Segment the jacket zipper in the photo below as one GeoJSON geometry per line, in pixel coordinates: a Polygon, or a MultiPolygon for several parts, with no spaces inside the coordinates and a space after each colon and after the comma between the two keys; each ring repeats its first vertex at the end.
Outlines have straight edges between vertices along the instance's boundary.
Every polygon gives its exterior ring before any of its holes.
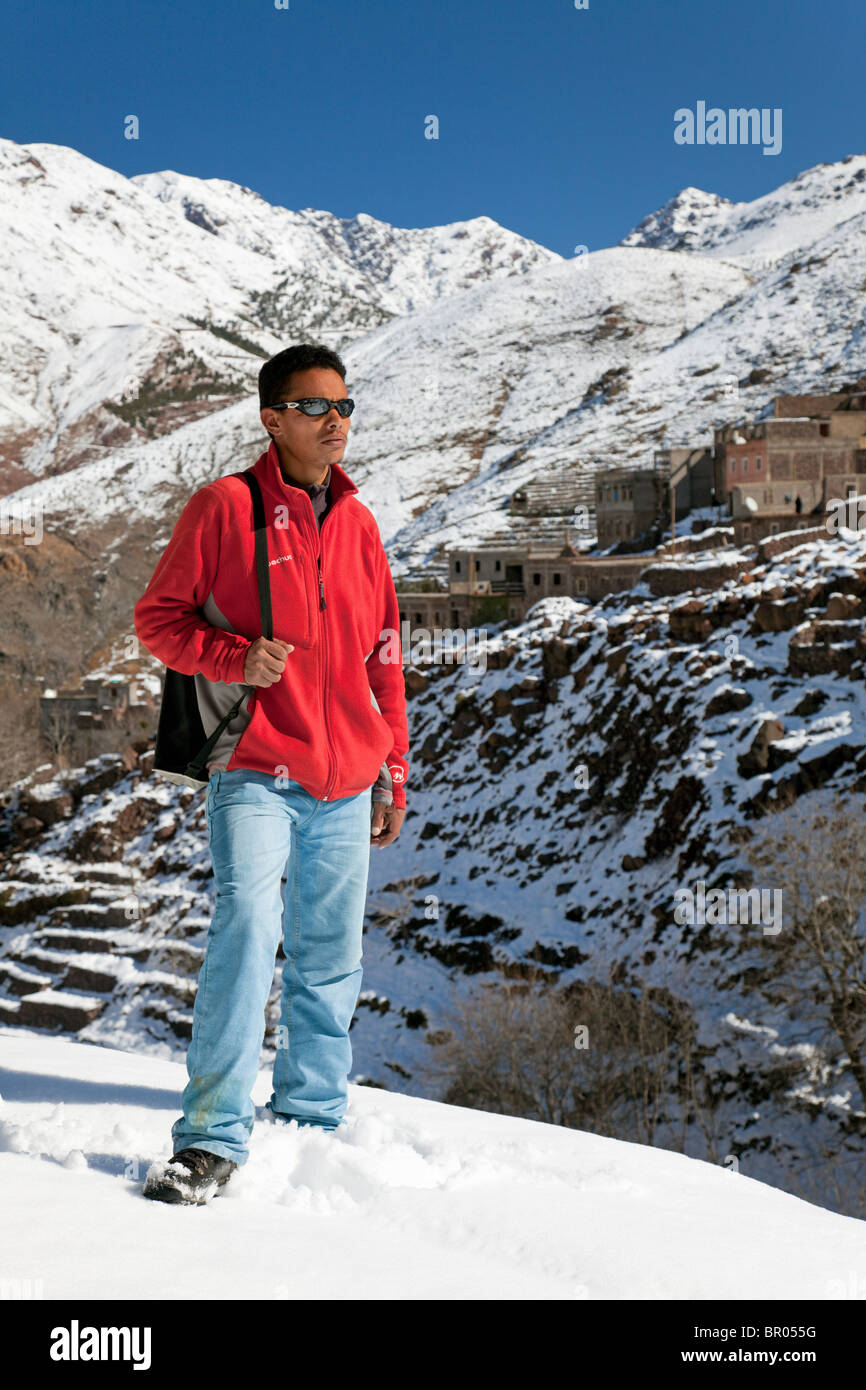
{"type": "MultiPolygon", "coordinates": [[[[327,801],[336,779],[336,760],[332,757],[333,751],[328,713],[329,679],[329,671],[327,637],[327,625],[325,617],[321,616],[323,679],[322,685],[323,717],[328,743],[329,777],[322,800],[327,801]]],[[[324,580],[321,563],[323,550],[322,543],[323,530],[340,499],[332,504],[319,529],[313,514],[313,524],[316,529],[318,541],[317,562],[320,601],[319,610],[322,616],[327,608],[324,592],[324,580]]]]}

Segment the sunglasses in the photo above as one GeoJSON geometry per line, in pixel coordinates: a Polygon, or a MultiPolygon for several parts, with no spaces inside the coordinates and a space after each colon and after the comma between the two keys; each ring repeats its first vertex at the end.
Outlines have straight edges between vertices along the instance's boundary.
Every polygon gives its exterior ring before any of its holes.
{"type": "Polygon", "coordinates": [[[332,406],[336,408],[340,416],[345,418],[351,415],[354,409],[355,402],[348,398],[332,401],[325,398],[304,398],[293,402],[281,402],[273,404],[270,408],[276,410],[282,410],[292,408],[300,410],[303,414],[309,417],[320,417],[326,415],[330,410],[332,406]]]}

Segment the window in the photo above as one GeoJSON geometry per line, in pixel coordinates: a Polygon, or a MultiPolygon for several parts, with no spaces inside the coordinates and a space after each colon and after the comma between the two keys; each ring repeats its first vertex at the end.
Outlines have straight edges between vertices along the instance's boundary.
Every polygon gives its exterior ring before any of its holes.
{"type": "Polygon", "coordinates": [[[770,522],[770,534],[778,534],[779,530],[779,522],[770,522]]]}
{"type": "Polygon", "coordinates": [[[532,581],[534,586],[539,587],[541,580],[541,576],[539,572],[534,572],[532,581]]]}
{"type": "Polygon", "coordinates": [[[825,422],[822,422],[819,427],[819,432],[821,436],[825,437],[829,435],[829,423],[825,422]]]}
{"type": "Polygon", "coordinates": [[[558,572],[553,572],[553,583],[555,586],[559,586],[561,582],[561,574],[558,572]]]}
{"type": "Polygon", "coordinates": [[[585,594],[587,591],[587,582],[586,578],[578,577],[575,582],[575,591],[579,594],[585,594]]]}
{"type": "Polygon", "coordinates": [[[762,457],[758,454],[755,459],[755,465],[756,471],[761,471],[762,467],[762,457]]]}
{"type": "Polygon", "coordinates": [[[498,558],[495,562],[495,569],[497,572],[501,570],[501,562],[498,558]]]}
{"type": "Polygon", "coordinates": [[[730,461],[730,470],[731,474],[736,474],[736,459],[732,458],[730,461]]]}
{"type": "Polygon", "coordinates": [[[406,615],[404,610],[399,610],[399,616],[401,624],[406,621],[406,615]]]}
{"type": "Polygon", "coordinates": [[[461,563],[460,559],[455,559],[455,573],[459,574],[461,571],[461,563]]]}
{"type": "Polygon", "coordinates": [[[749,539],[751,536],[751,532],[752,528],[750,523],[745,523],[742,528],[743,539],[749,539]]]}
{"type": "Polygon", "coordinates": [[[619,501],[619,489],[616,485],[613,490],[613,501],[619,501]]]}
{"type": "Polygon", "coordinates": [[[748,470],[748,457],[744,457],[742,461],[742,472],[745,474],[748,470]]]}
{"type": "Polygon", "coordinates": [[[415,612],[415,624],[420,627],[422,624],[422,614],[419,612],[415,612]]]}

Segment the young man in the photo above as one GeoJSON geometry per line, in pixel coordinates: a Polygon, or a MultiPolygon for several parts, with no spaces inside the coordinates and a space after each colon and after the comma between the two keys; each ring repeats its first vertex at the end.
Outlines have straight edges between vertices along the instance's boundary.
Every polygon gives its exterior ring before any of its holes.
{"type": "Polygon", "coordinates": [[[149,1169],[144,1195],[171,1202],[206,1202],[246,1160],[255,1114],[250,1094],[257,1075],[276,953],[281,936],[285,955],[273,1090],[266,1107],[274,1119],[332,1129],[344,1118],[352,1053],[348,1034],[360,987],[362,935],[370,846],[394,843],[405,815],[408,733],[396,593],[376,523],[341,464],[352,411],[340,357],[325,347],[301,343],[266,361],[259,375],[260,417],[272,440],[253,468],[264,498],[274,640],[261,634],[250,492],[242,478],[220,477],[192,495],[135,611],[135,629],[145,646],[168,667],[194,677],[204,731],[208,736],[247,688],[252,693],[211,749],[205,809],[217,896],[196,995],[181,1118],[172,1126],[173,1160],[149,1169]]]}

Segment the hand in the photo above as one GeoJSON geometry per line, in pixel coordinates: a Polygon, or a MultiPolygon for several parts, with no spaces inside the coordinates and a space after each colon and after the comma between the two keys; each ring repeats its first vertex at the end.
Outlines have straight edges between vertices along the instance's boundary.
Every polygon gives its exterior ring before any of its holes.
{"type": "Polygon", "coordinates": [[[281,678],[288,653],[294,650],[293,646],[280,639],[267,639],[259,636],[252,644],[247,652],[244,668],[244,682],[256,686],[268,687],[278,682],[281,678]]]}
{"type": "Polygon", "coordinates": [[[405,815],[405,808],[385,805],[381,802],[373,802],[373,810],[370,842],[372,846],[385,847],[393,842],[399,835],[405,815]]]}

